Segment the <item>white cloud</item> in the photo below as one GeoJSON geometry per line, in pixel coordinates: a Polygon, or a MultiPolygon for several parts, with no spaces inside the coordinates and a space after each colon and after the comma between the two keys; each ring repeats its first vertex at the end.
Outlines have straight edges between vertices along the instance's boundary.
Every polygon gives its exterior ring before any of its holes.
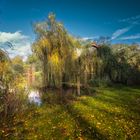
{"type": "Polygon", "coordinates": [[[133,22],[131,23],[135,22],[140,19],[140,15],[136,15],[138,16],[132,16],[134,17],[125,18],[118,21],[120,22],[133,22]]]}
{"type": "Polygon", "coordinates": [[[136,39],[140,39],[140,34],[135,34],[137,35],[132,35],[120,38],[120,40],[127,40],[136,39]]]}
{"type": "Polygon", "coordinates": [[[4,47],[2,48],[5,48],[8,53],[9,53],[10,57],[15,57],[13,56],[19,55],[23,57],[23,59],[27,59],[26,58],[31,52],[31,47],[30,49],[31,43],[31,42],[28,36],[24,35],[19,31],[18,31],[14,33],[6,32],[0,32],[0,45],[4,47]],[[8,47],[5,46],[7,45],[3,45],[7,42],[9,42],[13,45],[13,49],[12,49],[8,47]]]}
{"type": "Polygon", "coordinates": [[[81,39],[85,41],[88,40],[93,40],[99,38],[99,36],[95,36],[91,37],[84,37],[81,39]]]}
{"type": "Polygon", "coordinates": [[[129,31],[132,27],[133,26],[130,26],[125,28],[119,29],[112,34],[111,40],[113,40],[117,38],[121,35],[129,31]]]}
{"type": "Polygon", "coordinates": [[[6,32],[0,32],[0,42],[3,43],[9,41],[9,42],[12,41],[21,40],[28,39],[28,37],[24,35],[22,35],[20,31],[18,31],[14,33],[6,32]]]}

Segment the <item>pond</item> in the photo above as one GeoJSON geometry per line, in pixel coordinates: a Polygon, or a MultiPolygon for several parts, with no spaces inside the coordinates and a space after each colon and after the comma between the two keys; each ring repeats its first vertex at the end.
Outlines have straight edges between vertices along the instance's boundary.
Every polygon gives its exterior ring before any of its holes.
{"type": "Polygon", "coordinates": [[[41,104],[41,97],[40,93],[36,90],[33,90],[29,92],[28,97],[30,103],[34,103],[38,105],[39,107],[41,104]]]}

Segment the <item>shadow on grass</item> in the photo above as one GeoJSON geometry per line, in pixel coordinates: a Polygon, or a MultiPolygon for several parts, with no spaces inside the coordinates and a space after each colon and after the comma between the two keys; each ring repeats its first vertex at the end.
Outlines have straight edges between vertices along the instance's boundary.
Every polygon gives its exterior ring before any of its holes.
{"type": "Polygon", "coordinates": [[[94,140],[92,139],[99,140],[107,140],[107,139],[104,135],[100,133],[98,129],[95,127],[91,126],[91,124],[82,117],[77,110],[73,109],[71,105],[70,104],[65,107],[65,108],[70,115],[75,121],[78,127],[81,131],[80,130],[81,134],[77,134],[76,129],[74,133],[75,137],[79,137],[77,136],[80,135],[87,139],[88,140],[94,140]]]}
{"type": "MultiPolygon", "coordinates": [[[[81,105],[82,103],[85,107],[86,106],[90,109],[94,110],[98,110],[98,112],[102,113],[100,114],[104,113],[103,114],[111,117],[112,118],[116,117],[121,118],[125,118],[130,120],[134,120],[138,122],[140,121],[140,119],[135,117],[134,115],[133,117],[129,110],[125,110],[127,111],[127,115],[126,112],[118,112],[112,111],[114,112],[110,111],[109,111],[105,109],[95,106],[94,107],[89,104],[89,103],[85,101],[81,101],[81,105]]],[[[137,111],[136,113],[138,113],[137,111]]]]}
{"type": "Polygon", "coordinates": [[[124,87],[110,87],[112,88],[107,88],[101,89],[100,93],[96,96],[89,96],[92,98],[97,101],[102,102],[100,103],[106,104],[106,103],[114,106],[118,106],[118,107],[120,106],[125,109],[125,110],[129,112],[130,111],[134,113],[136,113],[140,112],[140,90],[137,86],[137,88],[124,87]]]}

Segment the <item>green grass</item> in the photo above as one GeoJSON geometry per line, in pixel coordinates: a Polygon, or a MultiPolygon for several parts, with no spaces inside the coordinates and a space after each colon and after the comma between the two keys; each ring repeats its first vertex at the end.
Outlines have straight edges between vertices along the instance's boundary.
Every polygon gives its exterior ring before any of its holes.
{"type": "Polygon", "coordinates": [[[84,96],[78,97],[73,101],[67,104],[56,104],[52,105],[44,103],[41,107],[31,107],[27,112],[22,115],[17,115],[14,119],[12,126],[6,126],[0,130],[1,130],[0,136],[4,139],[10,139],[41,140],[62,140],[87,139],[87,140],[98,139],[105,140],[103,139],[114,140],[127,140],[125,139],[140,140],[140,88],[118,87],[116,88],[106,88],[98,89],[98,93],[91,96],[84,96]]]}

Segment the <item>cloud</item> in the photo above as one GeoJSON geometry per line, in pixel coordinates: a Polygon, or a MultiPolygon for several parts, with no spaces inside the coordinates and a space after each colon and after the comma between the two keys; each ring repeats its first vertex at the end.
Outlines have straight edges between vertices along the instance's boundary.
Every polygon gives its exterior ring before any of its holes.
{"type": "Polygon", "coordinates": [[[28,37],[24,35],[21,35],[23,34],[19,31],[18,31],[14,33],[6,32],[0,32],[0,42],[3,43],[8,41],[10,42],[13,41],[11,42],[21,40],[28,39],[28,37]]]}
{"type": "Polygon", "coordinates": [[[126,22],[129,21],[136,20],[140,19],[140,15],[136,15],[138,16],[132,16],[134,17],[125,18],[118,21],[122,22],[126,22]]]}
{"type": "Polygon", "coordinates": [[[129,31],[132,27],[133,26],[129,26],[129,27],[122,28],[115,31],[112,35],[111,40],[113,40],[117,38],[121,35],[129,31]]]}
{"type": "Polygon", "coordinates": [[[99,36],[95,36],[91,37],[84,37],[81,39],[85,41],[88,40],[93,40],[99,38],[99,36]]]}
{"type": "Polygon", "coordinates": [[[15,57],[13,56],[19,55],[23,57],[23,59],[26,59],[29,54],[31,54],[31,41],[28,36],[22,34],[22,32],[18,31],[17,31],[13,33],[7,32],[0,32],[0,47],[4,48],[9,54],[10,57],[15,57]],[[13,46],[13,49],[12,49],[8,47],[7,48],[6,42],[10,42],[13,46]]]}
{"type": "Polygon", "coordinates": [[[126,18],[119,20],[119,22],[125,22],[133,24],[140,24],[140,15],[137,15],[132,17],[126,18]]]}
{"type": "Polygon", "coordinates": [[[140,39],[140,34],[135,34],[137,35],[132,35],[120,38],[119,40],[129,40],[136,39],[140,39]]]}

